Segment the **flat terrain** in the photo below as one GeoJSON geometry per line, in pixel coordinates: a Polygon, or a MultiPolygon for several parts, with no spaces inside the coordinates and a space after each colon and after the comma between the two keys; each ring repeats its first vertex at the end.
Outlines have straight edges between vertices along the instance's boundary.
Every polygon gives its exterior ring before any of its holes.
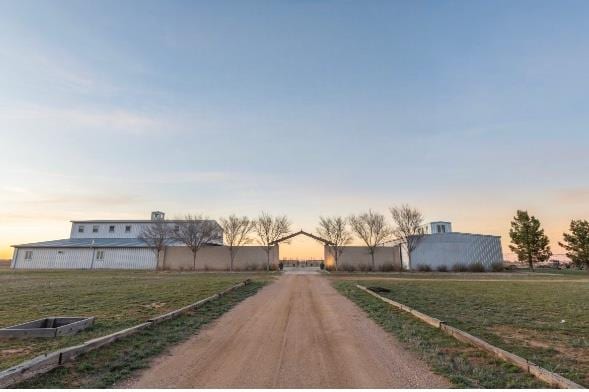
{"type": "Polygon", "coordinates": [[[184,388],[203,387],[402,387],[450,387],[450,382],[433,373],[426,364],[404,349],[393,336],[383,330],[351,302],[339,294],[321,274],[285,274],[277,281],[261,290],[256,296],[248,298],[197,335],[170,350],[169,354],[156,359],[149,368],[134,379],[118,386],[151,388],[178,387],[184,388]]]}
{"type": "MultiPolygon", "coordinates": [[[[524,357],[546,368],[584,385],[589,385],[589,276],[585,274],[542,274],[520,277],[516,274],[502,278],[499,274],[473,275],[469,277],[444,274],[444,278],[435,280],[417,275],[389,278],[361,276],[354,280],[366,286],[378,286],[388,288],[391,292],[382,294],[482,338],[493,344],[524,357]]],[[[351,287],[353,282],[351,277],[343,277],[338,284],[341,290],[356,296],[351,287]]]]}
{"type": "Polygon", "coordinates": [[[74,336],[51,339],[13,340],[0,340],[0,370],[43,353],[110,333],[142,322],[155,315],[161,314],[189,304],[218,292],[249,277],[259,280],[269,279],[268,275],[238,274],[183,273],[142,271],[28,271],[0,270],[0,326],[4,327],[39,318],[50,316],[94,316],[98,319],[93,327],[74,336]]]}
{"type": "Polygon", "coordinates": [[[177,318],[169,320],[150,328],[145,329],[137,333],[79,357],[75,360],[46,374],[40,375],[16,386],[20,388],[109,388],[127,378],[139,369],[149,367],[151,359],[177,344],[189,338],[246,298],[255,294],[266,283],[258,279],[249,284],[232,291],[227,294],[177,318]]]}

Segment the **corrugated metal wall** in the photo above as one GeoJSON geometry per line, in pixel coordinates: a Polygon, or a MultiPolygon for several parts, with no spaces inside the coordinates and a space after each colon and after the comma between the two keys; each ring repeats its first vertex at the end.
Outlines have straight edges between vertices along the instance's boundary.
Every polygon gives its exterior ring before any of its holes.
{"type": "Polygon", "coordinates": [[[101,248],[104,252],[104,260],[95,260],[93,268],[98,269],[136,269],[155,270],[157,266],[156,254],[151,249],[143,248],[133,248],[129,249],[125,248],[101,248]]]}
{"type": "Polygon", "coordinates": [[[484,235],[480,235],[461,233],[441,233],[439,234],[426,235],[421,238],[416,248],[411,254],[411,265],[413,269],[417,269],[420,264],[428,265],[434,269],[441,265],[445,265],[450,269],[455,263],[468,264],[479,262],[489,268],[493,262],[503,261],[500,237],[484,235]]]}
{"type": "Polygon", "coordinates": [[[62,249],[54,248],[19,248],[16,259],[12,263],[13,268],[24,269],[89,269],[92,261],[93,250],[84,248],[66,248],[62,249]],[[32,251],[32,256],[30,260],[25,260],[26,251],[32,251]]]}
{"type": "Polygon", "coordinates": [[[12,267],[18,269],[133,269],[155,270],[157,265],[156,257],[153,251],[147,248],[101,248],[97,249],[103,251],[104,259],[98,261],[95,249],[90,248],[19,248],[12,262],[12,267]],[[32,256],[30,260],[25,260],[26,251],[32,251],[32,256]]]}

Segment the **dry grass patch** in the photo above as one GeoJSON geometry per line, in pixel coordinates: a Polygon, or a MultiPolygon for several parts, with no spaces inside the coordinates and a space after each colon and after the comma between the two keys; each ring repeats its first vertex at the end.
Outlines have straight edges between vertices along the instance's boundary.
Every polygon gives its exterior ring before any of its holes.
{"type": "Polygon", "coordinates": [[[390,292],[381,294],[427,314],[445,321],[449,324],[481,338],[492,344],[521,356],[549,370],[560,374],[580,384],[589,385],[589,283],[586,279],[556,280],[552,282],[542,273],[544,279],[512,280],[481,280],[477,281],[459,280],[372,280],[369,285],[388,288],[390,292]]]}
{"type": "Polygon", "coordinates": [[[4,327],[48,316],[96,316],[96,322],[94,326],[76,335],[51,339],[38,338],[27,340],[5,339],[0,341],[0,369],[7,368],[32,357],[64,347],[77,344],[89,339],[111,333],[145,321],[154,316],[165,313],[200,300],[248,278],[262,280],[269,279],[271,275],[251,274],[226,274],[141,271],[24,271],[0,270],[0,326],[4,327]]]}

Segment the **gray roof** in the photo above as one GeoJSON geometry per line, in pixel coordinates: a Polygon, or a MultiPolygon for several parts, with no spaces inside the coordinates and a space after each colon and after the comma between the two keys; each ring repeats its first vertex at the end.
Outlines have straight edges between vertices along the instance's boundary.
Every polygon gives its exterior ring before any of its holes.
{"type": "Polygon", "coordinates": [[[19,248],[82,248],[105,247],[117,247],[130,248],[141,247],[149,247],[146,243],[136,238],[67,238],[69,239],[64,239],[32,243],[16,245],[12,245],[12,247],[19,248]]]}

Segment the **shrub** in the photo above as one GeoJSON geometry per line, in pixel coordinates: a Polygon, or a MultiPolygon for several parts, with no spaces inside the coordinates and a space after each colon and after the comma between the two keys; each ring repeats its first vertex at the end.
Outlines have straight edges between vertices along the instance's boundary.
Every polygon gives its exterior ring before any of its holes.
{"type": "Polygon", "coordinates": [[[354,272],[356,270],[355,266],[354,266],[350,264],[343,264],[340,266],[340,270],[347,272],[354,272]]]}
{"type": "Polygon", "coordinates": [[[271,271],[276,271],[278,268],[278,266],[274,264],[270,264],[269,269],[271,271]]]}
{"type": "Polygon", "coordinates": [[[475,263],[471,263],[468,267],[468,270],[471,272],[485,272],[486,270],[484,266],[481,262],[473,262],[475,263]]]}
{"type": "Polygon", "coordinates": [[[448,267],[445,265],[440,265],[436,268],[438,272],[448,272],[448,267]]]}
{"type": "Polygon", "coordinates": [[[321,262],[320,265],[320,269],[323,270],[325,269],[325,265],[324,262],[321,262]]]}
{"type": "Polygon", "coordinates": [[[284,266],[283,262],[280,262],[278,266],[279,268],[279,270],[283,270],[284,266]]]}
{"type": "Polygon", "coordinates": [[[426,264],[421,264],[417,265],[417,270],[421,272],[431,272],[431,266],[430,266],[426,264]]]}
{"type": "Polygon", "coordinates": [[[457,272],[466,272],[468,271],[468,267],[465,264],[461,263],[455,263],[452,267],[452,271],[457,272]]]}
{"type": "Polygon", "coordinates": [[[368,272],[372,271],[372,266],[367,264],[362,264],[358,266],[359,271],[364,272],[368,272]]]}
{"type": "Polygon", "coordinates": [[[261,264],[255,263],[248,263],[245,267],[244,269],[247,271],[254,271],[261,270],[265,269],[265,266],[261,264]]]}
{"type": "Polygon", "coordinates": [[[394,264],[390,263],[384,263],[378,267],[378,270],[381,272],[398,272],[400,269],[400,267],[394,264]]]}
{"type": "Polygon", "coordinates": [[[494,272],[501,272],[505,269],[502,261],[496,261],[498,262],[493,262],[491,265],[491,270],[494,272]]]}

